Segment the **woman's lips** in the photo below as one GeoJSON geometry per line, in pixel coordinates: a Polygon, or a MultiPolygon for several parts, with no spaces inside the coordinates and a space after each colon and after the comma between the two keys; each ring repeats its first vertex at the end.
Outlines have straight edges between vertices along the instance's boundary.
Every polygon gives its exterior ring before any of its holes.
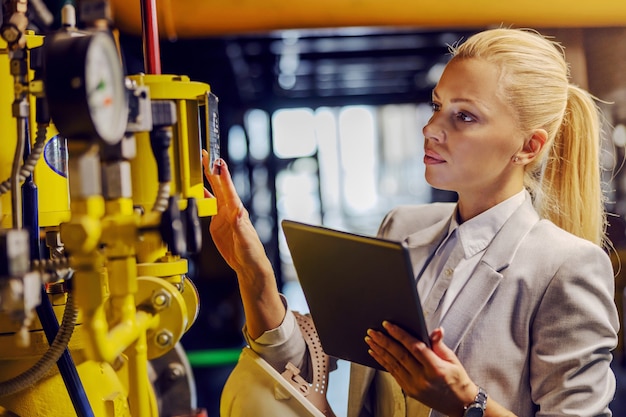
{"type": "Polygon", "coordinates": [[[424,163],[428,165],[432,164],[436,164],[445,163],[446,161],[437,153],[433,151],[429,150],[425,150],[424,163]]]}

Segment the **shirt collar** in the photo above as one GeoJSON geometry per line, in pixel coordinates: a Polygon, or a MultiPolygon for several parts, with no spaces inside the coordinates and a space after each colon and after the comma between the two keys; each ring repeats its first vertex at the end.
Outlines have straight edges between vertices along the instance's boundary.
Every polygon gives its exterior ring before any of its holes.
{"type": "Polygon", "coordinates": [[[518,193],[471,219],[459,225],[457,219],[457,207],[452,216],[447,236],[441,244],[438,250],[445,246],[455,230],[457,230],[456,237],[462,246],[464,253],[464,258],[468,258],[484,250],[493,239],[500,229],[517,208],[519,208],[525,200],[527,192],[523,190],[518,193]]]}

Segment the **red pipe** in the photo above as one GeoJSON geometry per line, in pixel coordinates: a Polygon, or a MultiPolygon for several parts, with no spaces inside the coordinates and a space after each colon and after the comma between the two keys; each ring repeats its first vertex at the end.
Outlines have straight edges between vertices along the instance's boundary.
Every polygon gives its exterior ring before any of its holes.
{"type": "Polygon", "coordinates": [[[159,34],[157,16],[156,0],[141,0],[142,28],[142,33],[144,60],[144,71],[148,74],[161,74],[160,46],[159,41],[159,34]]]}

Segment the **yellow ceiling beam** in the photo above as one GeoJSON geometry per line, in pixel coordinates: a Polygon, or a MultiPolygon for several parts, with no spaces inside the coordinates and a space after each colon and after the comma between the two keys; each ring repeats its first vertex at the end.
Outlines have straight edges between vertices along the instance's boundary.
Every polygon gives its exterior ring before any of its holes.
{"type": "MultiPolygon", "coordinates": [[[[360,26],[382,26],[439,28],[479,28],[497,25],[540,28],[545,27],[607,27],[626,26],[626,0],[528,0],[514,1],[492,0],[431,0],[427,1],[411,0],[181,0],[157,0],[159,26],[162,36],[185,38],[228,34],[261,32],[284,29],[320,28],[360,26]]],[[[123,31],[137,34],[141,32],[140,0],[111,0],[115,23],[123,31]]]]}

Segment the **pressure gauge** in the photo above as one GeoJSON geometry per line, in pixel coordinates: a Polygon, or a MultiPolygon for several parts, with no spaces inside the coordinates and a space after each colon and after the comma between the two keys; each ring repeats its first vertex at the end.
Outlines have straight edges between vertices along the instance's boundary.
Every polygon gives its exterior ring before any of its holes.
{"type": "Polygon", "coordinates": [[[122,140],[128,120],[128,103],[122,66],[115,43],[110,35],[104,32],[80,33],[82,34],[62,33],[53,37],[45,44],[45,60],[44,83],[51,116],[53,122],[61,134],[69,139],[98,139],[108,144],[115,144],[122,140]]]}

